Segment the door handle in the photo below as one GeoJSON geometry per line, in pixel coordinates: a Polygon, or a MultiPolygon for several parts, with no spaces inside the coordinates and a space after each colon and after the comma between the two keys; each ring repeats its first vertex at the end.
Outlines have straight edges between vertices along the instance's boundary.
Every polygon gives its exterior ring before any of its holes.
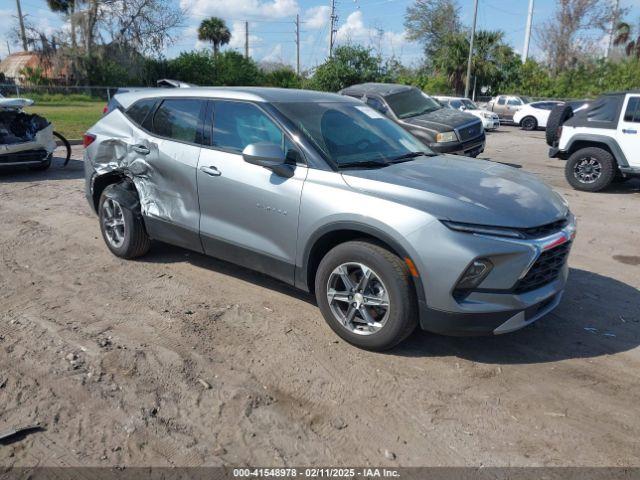
{"type": "Polygon", "coordinates": [[[134,145],[132,148],[134,151],[142,155],[148,155],[150,152],[149,148],[143,145],[134,145]]]}
{"type": "Polygon", "coordinates": [[[626,134],[636,134],[637,132],[637,130],[629,129],[623,129],[622,132],[626,134]]]}
{"type": "Polygon", "coordinates": [[[214,166],[201,166],[200,169],[202,172],[207,174],[211,176],[220,176],[221,172],[214,166]]]}

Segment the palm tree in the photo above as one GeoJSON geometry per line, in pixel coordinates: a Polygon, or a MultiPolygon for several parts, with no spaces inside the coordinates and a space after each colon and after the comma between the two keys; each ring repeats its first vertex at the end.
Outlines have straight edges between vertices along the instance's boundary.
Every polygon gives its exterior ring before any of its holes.
{"type": "Polygon", "coordinates": [[[625,52],[627,56],[635,55],[638,58],[640,58],[640,35],[637,39],[633,40],[631,35],[632,31],[631,26],[625,22],[621,22],[617,24],[615,31],[615,35],[613,43],[616,46],[624,45],[625,52]]]}
{"type": "Polygon", "coordinates": [[[198,40],[211,42],[213,46],[214,54],[217,55],[219,51],[220,46],[228,44],[231,38],[231,34],[223,19],[216,17],[212,17],[202,21],[198,30],[198,40]]]}

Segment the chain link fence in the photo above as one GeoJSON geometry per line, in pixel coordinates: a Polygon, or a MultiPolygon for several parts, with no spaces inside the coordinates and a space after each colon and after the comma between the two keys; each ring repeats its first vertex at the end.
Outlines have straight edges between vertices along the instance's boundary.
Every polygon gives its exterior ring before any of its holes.
{"type": "Polygon", "coordinates": [[[87,97],[96,100],[103,100],[108,102],[119,87],[104,87],[86,86],[64,85],[42,85],[30,84],[27,82],[16,82],[9,78],[4,78],[0,86],[0,94],[6,97],[22,97],[52,95],[72,96],[73,95],[87,97]]]}

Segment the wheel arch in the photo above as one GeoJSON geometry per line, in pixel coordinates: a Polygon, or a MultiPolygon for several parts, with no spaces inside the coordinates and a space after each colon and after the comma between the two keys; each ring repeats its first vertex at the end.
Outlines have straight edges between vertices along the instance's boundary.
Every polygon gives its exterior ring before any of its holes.
{"type": "MultiPolygon", "coordinates": [[[[375,227],[361,223],[344,221],[327,225],[319,229],[311,235],[304,249],[302,267],[296,267],[295,283],[297,287],[309,292],[313,293],[314,289],[316,272],[322,258],[333,248],[339,244],[354,240],[368,240],[389,250],[405,261],[410,260],[416,268],[411,256],[404,247],[389,234],[375,227]]],[[[420,276],[410,275],[418,302],[425,302],[425,295],[423,285],[420,276]]]]}
{"type": "Polygon", "coordinates": [[[99,210],[99,204],[100,198],[105,189],[111,185],[118,184],[122,184],[122,188],[116,190],[117,199],[122,205],[127,207],[132,211],[141,215],[139,196],[138,192],[132,180],[121,172],[114,171],[99,176],[93,179],[92,197],[93,205],[97,213],[99,210]]]}
{"type": "Polygon", "coordinates": [[[627,160],[622,150],[617,142],[614,138],[603,135],[579,134],[572,138],[566,148],[565,159],[580,149],[591,147],[601,148],[611,154],[619,167],[628,167],[629,165],[627,160]]]}

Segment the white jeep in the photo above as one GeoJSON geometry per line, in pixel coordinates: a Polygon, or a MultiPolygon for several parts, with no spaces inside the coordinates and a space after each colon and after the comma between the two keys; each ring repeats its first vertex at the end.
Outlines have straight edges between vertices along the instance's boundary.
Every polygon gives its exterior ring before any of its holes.
{"type": "Polygon", "coordinates": [[[624,181],[635,176],[640,176],[640,91],[605,94],[575,113],[570,105],[560,105],[551,112],[546,128],[546,140],[550,146],[549,157],[566,160],[565,177],[574,189],[595,192],[606,188],[613,182],[624,181]]]}

